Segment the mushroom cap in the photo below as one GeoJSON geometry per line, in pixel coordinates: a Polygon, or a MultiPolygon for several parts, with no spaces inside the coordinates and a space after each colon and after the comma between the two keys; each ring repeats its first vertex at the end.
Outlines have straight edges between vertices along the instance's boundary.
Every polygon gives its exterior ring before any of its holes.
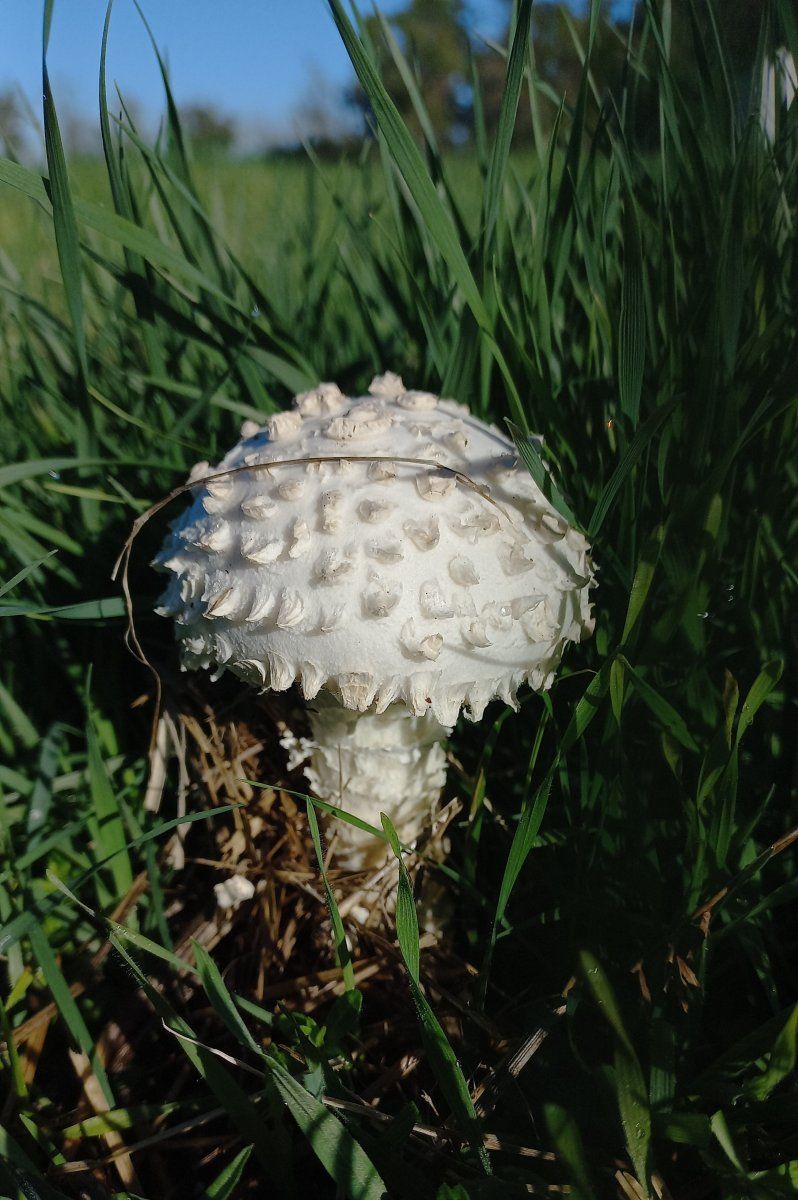
{"type": "Polygon", "coordinates": [[[390,373],[374,379],[367,396],[348,398],[329,382],[296,397],[294,409],[272,415],[263,427],[247,421],[240,441],[214,469],[201,462],[191,473],[193,503],[177,520],[153,565],[172,576],[156,612],[175,619],[184,668],[226,669],[264,689],[284,690],[298,680],[308,700],[325,687],[349,709],[381,711],[400,700],[417,716],[429,710],[442,725],[453,725],[461,708],[476,721],[494,696],[514,705],[518,686],[525,682],[538,691],[550,686],[565,643],[578,641],[593,629],[588,592],[594,581],[587,541],[550,506],[503,433],[472,416],[466,407],[425,392],[406,390],[400,378],[390,373]]]}

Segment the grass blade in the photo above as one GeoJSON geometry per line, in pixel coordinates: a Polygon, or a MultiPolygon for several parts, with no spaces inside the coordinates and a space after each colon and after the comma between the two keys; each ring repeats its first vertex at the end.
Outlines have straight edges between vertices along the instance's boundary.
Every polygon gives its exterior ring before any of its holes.
{"type": "Polygon", "coordinates": [[[677,407],[677,399],[673,398],[658,408],[639,427],[631,443],[599,496],[587,530],[589,539],[594,539],[597,535],[617,500],[620,490],[648,446],[677,407]]]}
{"type": "Polygon", "coordinates": [[[276,1060],[270,1060],[269,1064],[276,1087],[297,1125],[308,1141],[314,1153],[344,1195],[352,1200],[383,1200],[388,1191],[376,1168],[360,1145],[347,1129],[276,1060]]]}
{"type": "Polygon", "coordinates": [[[267,1178],[288,1197],[295,1194],[290,1176],[283,1171],[285,1157],[279,1131],[271,1131],[251,1099],[237,1083],[211,1050],[200,1043],[188,1023],[179,1016],[165,998],[150,982],[115,934],[110,934],[110,940],[116,951],[125,961],[168,1030],[176,1035],[178,1042],[186,1056],[201,1076],[247,1142],[252,1144],[267,1178]]]}
{"type": "Polygon", "coordinates": [[[306,810],[314,849],[322,876],[323,885],[334,934],[336,959],[341,968],[344,982],[348,992],[354,993],[356,989],[354,971],[351,956],[338,906],[326,872],[319,828],[313,800],[309,796],[306,800],[306,810]]]}
{"type": "Polygon", "coordinates": [[[386,837],[397,860],[399,871],[396,911],[397,938],[408,973],[411,991],[418,1014],[423,1039],[430,1063],[445,1099],[469,1143],[478,1156],[486,1174],[491,1174],[489,1159],[484,1148],[481,1127],[461,1066],[439,1022],[421,989],[420,968],[419,929],[411,885],[402,857],[399,841],[390,819],[383,813],[381,818],[386,837]]]}
{"type": "Polygon", "coordinates": [[[697,752],[698,746],[683,717],[628,661],[622,654],[618,658],[634,682],[634,686],[641,698],[677,742],[689,750],[697,752]]]}
{"type": "Polygon", "coordinates": [[[120,618],[126,615],[126,605],[123,597],[109,597],[103,599],[84,601],[73,604],[57,606],[42,605],[31,602],[24,602],[0,604],[0,618],[26,616],[37,619],[57,619],[83,621],[93,621],[120,618]]]}
{"type": "Polygon", "coordinates": [[[205,949],[193,939],[192,946],[198,973],[213,1008],[233,1037],[258,1057],[263,1058],[263,1050],[254,1040],[235,1005],[216,965],[205,949]]]}
{"type": "Polygon", "coordinates": [[[651,1144],[651,1115],[648,1102],[648,1093],[640,1063],[626,1029],[612,988],[600,964],[592,954],[584,950],[580,956],[583,978],[615,1034],[615,1074],[619,1108],[628,1150],[644,1195],[649,1197],[649,1163],[651,1144]]]}
{"type": "Polygon", "coordinates": [[[13,589],[21,582],[40,567],[44,563],[58,553],[58,549],[53,549],[37,560],[24,567],[8,581],[0,587],[0,598],[13,589]]]}
{"type": "Polygon", "coordinates": [[[528,51],[532,10],[532,0],[521,0],[515,22],[496,134],[491,155],[484,195],[484,214],[483,255],[486,261],[489,257],[501,208],[502,194],[508,163],[528,51]]]}
{"type": "Polygon", "coordinates": [[[233,1200],[237,1188],[244,1170],[253,1150],[253,1146],[247,1146],[236,1154],[229,1164],[227,1164],[206,1189],[207,1200],[233,1200]]]}
{"type": "Polygon", "coordinates": [[[109,1107],[115,1107],[115,1101],[111,1086],[92,1037],[77,1004],[61,971],[54,953],[41,925],[34,922],[28,934],[33,953],[40,966],[58,1011],[76,1044],[87,1057],[109,1107]]]}
{"type": "Polygon", "coordinates": [[[661,525],[644,545],[641,551],[631,588],[626,616],[621,637],[621,646],[626,644],[642,614],[655,572],[665,535],[665,530],[661,525]]]}
{"type": "MultiPolygon", "coordinates": [[[[96,452],[94,421],[88,392],[89,378],[89,364],[85,333],[80,246],[63,145],[48,73],[46,59],[53,0],[45,0],[42,64],[43,110],[46,157],[49,175],[49,196],[52,206],[54,234],[67,306],[71,324],[78,367],[78,402],[80,417],[78,428],[77,451],[79,458],[92,458],[96,452]]],[[[81,506],[88,529],[96,529],[98,524],[97,506],[92,500],[83,500],[81,506]]]]}
{"type": "Polygon", "coordinates": [[[92,713],[90,708],[86,728],[89,780],[93,809],[91,821],[94,844],[101,859],[108,863],[114,888],[113,900],[118,900],[127,894],[133,884],[133,870],[126,844],[126,838],[122,815],[112,784],[103,759],[92,713]]]}
{"type": "Polygon", "coordinates": [[[618,331],[618,381],[621,411],[628,417],[632,429],[637,428],[645,360],[645,324],[642,247],[638,219],[633,198],[627,194],[624,223],[624,251],[620,317],[618,331]]]}
{"type": "Polygon", "coordinates": [[[579,524],[573,512],[560,491],[550,471],[545,464],[532,439],[513,422],[508,420],[507,424],[514,443],[532,478],[554,509],[572,525],[579,528],[579,524]]]}
{"type": "Polygon", "coordinates": [[[478,288],[457,235],[453,221],[441,202],[421,156],[409,132],[347,16],[340,0],[329,0],[330,9],[363,90],[368,98],[391,155],[417,206],[424,226],[447,264],[478,324],[489,332],[490,321],[478,288]]]}

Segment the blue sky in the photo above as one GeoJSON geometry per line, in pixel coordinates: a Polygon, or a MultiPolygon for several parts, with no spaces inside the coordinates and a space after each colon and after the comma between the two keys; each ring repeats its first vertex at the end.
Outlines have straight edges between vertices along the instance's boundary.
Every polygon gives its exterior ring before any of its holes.
{"type": "MultiPolygon", "coordinates": [[[[308,96],[319,74],[336,85],[351,77],[349,62],[324,0],[142,0],[142,8],[168,61],[173,85],[178,102],[209,101],[236,115],[282,124],[294,106],[308,96]]],[[[56,0],[47,62],[56,98],[87,114],[96,112],[98,62],[106,0],[56,0]]],[[[0,89],[19,84],[39,112],[41,45],[41,3],[36,0],[2,0],[0,51],[0,89]]],[[[160,107],[160,88],[151,50],[132,0],[115,0],[109,44],[109,82],[118,82],[123,92],[154,108],[160,107]]],[[[474,0],[475,28],[493,36],[498,32],[504,7],[499,0],[474,0]]],[[[387,13],[401,7],[400,0],[380,4],[387,13]]]]}
{"type": "MultiPolygon", "coordinates": [[[[167,58],[177,102],[208,101],[243,120],[273,127],[278,135],[289,128],[292,110],[312,95],[315,86],[324,80],[335,88],[351,77],[349,63],[325,0],[142,0],[142,7],[167,58]]],[[[98,61],[106,0],[55,0],[48,63],[57,103],[91,119],[96,114],[98,61]]],[[[0,93],[8,87],[21,87],[38,117],[40,110],[42,0],[1,0],[0,45],[0,93]]],[[[109,45],[108,83],[118,82],[125,96],[138,100],[151,115],[161,110],[161,91],[151,49],[132,0],[115,0],[109,45]]],[[[473,28],[488,37],[501,32],[506,6],[501,0],[470,0],[473,28]]],[[[382,0],[380,7],[388,13],[402,7],[401,0],[382,0]]]]}

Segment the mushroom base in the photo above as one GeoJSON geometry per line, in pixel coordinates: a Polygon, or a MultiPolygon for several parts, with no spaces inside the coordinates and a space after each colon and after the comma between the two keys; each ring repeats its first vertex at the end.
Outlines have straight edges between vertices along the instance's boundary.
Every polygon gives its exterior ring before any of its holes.
{"type": "MultiPolygon", "coordinates": [[[[317,796],[380,829],[380,813],[388,815],[402,844],[412,844],[431,821],[446,779],[446,761],[442,741],[452,732],[428,713],[420,717],[413,716],[402,703],[389,706],[381,715],[374,712],[359,713],[342,707],[334,697],[321,693],[314,703],[310,716],[313,739],[304,773],[317,796]]],[[[382,865],[392,856],[384,842],[341,820],[329,818],[328,832],[335,837],[334,862],[341,868],[353,871],[369,870],[382,865]]]]}

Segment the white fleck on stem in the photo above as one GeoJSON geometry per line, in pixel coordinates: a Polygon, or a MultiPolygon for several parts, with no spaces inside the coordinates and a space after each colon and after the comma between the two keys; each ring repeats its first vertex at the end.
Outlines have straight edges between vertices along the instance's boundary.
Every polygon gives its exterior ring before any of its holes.
{"type": "MultiPolygon", "coordinates": [[[[335,698],[323,693],[315,700],[310,714],[313,740],[305,773],[317,797],[339,807],[380,829],[380,813],[385,812],[393,823],[401,843],[411,845],[431,821],[446,778],[446,761],[442,741],[452,732],[429,713],[414,717],[403,704],[392,704],[382,713],[359,713],[342,707],[335,698]]],[[[381,866],[391,855],[384,842],[342,820],[331,817],[327,821],[328,834],[336,836],[335,861],[338,866],[355,872],[381,866]]]]}

